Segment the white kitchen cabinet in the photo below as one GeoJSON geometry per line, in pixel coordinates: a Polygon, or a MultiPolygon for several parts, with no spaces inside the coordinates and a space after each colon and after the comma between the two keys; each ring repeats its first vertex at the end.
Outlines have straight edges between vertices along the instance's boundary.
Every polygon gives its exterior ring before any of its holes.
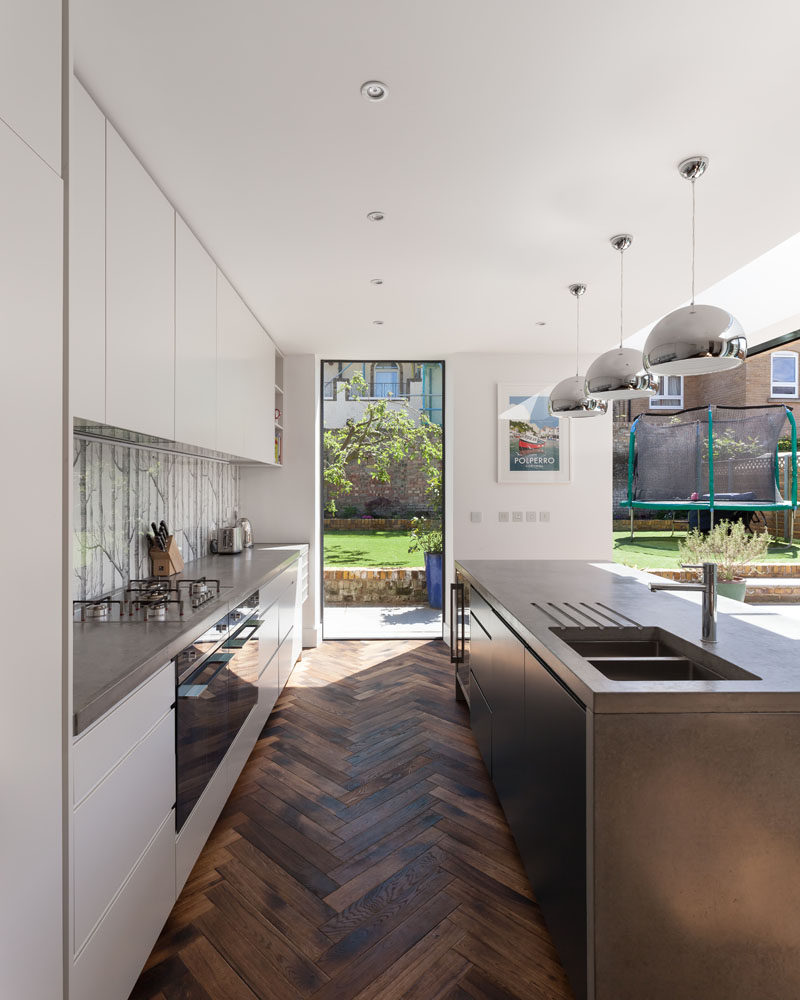
{"type": "Polygon", "coordinates": [[[175,439],[180,442],[211,449],[217,448],[217,272],[215,263],[182,219],[176,215],[175,252],[175,439]]]}
{"type": "MultiPolygon", "coordinates": [[[[0,943],[0,997],[54,998],[61,996],[62,970],[62,640],[61,629],[63,536],[59,506],[63,491],[62,378],[63,344],[63,187],[60,177],[0,121],[0,301],[2,305],[3,384],[0,400],[5,475],[0,510],[5,526],[19,521],[19,496],[11,483],[25,483],[25,520],[34,530],[5,530],[2,562],[9,572],[3,596],[26,595],[9,614],[4,647],[3,696],[0,705],[0,725],[6,750],[0,757],[1,816],[0,821],[0,889],[4,919],[0,943]],[[31,705],[31,681],[35,674],[35,712],[22,708],[31,705]]],[[[2,52],[16,37],[6,18],[27,16],[21,2],[3,6],[2,52]]],[[[5,98],[20,90],[25,74],[0,89],[5,98]]],[[[0,71],[5,84],[7,65],[0,71]]]]}
{"type": "Polygon", "coordinates": [[[175,900],[175,751],[174,666],[171,661],[73,742],[73,787],[71,904],[72,917],[70,991],[71,1000],[120,1000],[126,999],[175,900]]]}
{"type": "Polygon", "coordinates": [[[275,348],[268,336],[225,276],[218,272],[218,449],[242,458],[274,464],[274,390],[275,348]]]}
{"type": "Polygon", "coordinates": [[[175,211],[111,124],[107,122],[106,300],[106,423],[173,441],[175,428],[175,350],[174,346],[175,272],[175,211]]]}
{"type": "Polygon", "coordinates": [[[61,174],[61,82],[62,48],[62,0],[5,0],[0,6],[0,116],[57,174],[61,174]]]}
{"type": "Polygon", "coordinates": [[[70,327],[70,408],[72,415],[100,423],[105,423],[106,311],[105,265],[106,249],[105,216],[106,181],[106,122],[103,114],[79,82],[73,77],[71,95],[70,155],[69,307],[70,327]]]}
{"type": "Polygon", "coordinates": [[[101,922],[74,963],[70,980],[70,1000],[125,1000],[133,988],[175,900],[175,839],[174,814],[170,811],[101,922]]]}
{"type": "Polygon", "coordinates": [[[76,809],[74,819],[74,894],[75,948],[79,950],[134,867],[165,818],[171,811],[175,798],[175,710],[170,710],[162,719],[76,809]]]}
{"type": "Polygon", "coordinates": [[[217,446],[219,450],[237,456],[244,456],[247,378],[246,374],[249,339],[248,329],[251,318],[249,311],[233,287],[221,272],[217,271],[217,293],[218,419],[217,446]]]}
{"type": "Polygon", "coordinates": [[[275,465],[275,447],[274,440],[275,426],[274,411],[275,347],[261,326],[254,319],[250,329],[250,353],[252,362],[247,371],[246,409],[245,420],[245,457],[275,465]]]}

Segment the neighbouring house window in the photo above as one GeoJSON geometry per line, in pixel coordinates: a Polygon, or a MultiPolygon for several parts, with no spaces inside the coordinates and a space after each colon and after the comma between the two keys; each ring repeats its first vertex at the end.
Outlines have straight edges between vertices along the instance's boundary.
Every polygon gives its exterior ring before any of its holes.
{"type": "Polygon", "coordinates": [[[650,397],[649,403],[650,409],[681,409],[683,405],[683,376],[658,376],[658,391],[656,395],[650,397]]]}
{"type": "Polygon", "coordinates": [[[394,363],[376,364],[374,371],[374,389],[373,396],[377,398],[382,398],[390,396],[396,397],[398,393],[399,373],[397,364],[394,363]]]}
{"type": "Polygon", "coordinates": [[[327,363],[325,367],[323,389],[323,398],[331,400],[336,399],[336,379],[342,376],[342,363],[327,363]]]}
{"type": "Polygon", "coordinates": [[[771,385],[770,396],[775,397],[787,397],[798,398],[798,354],[793,352],[776,352],[771,357],[771,385]]]}

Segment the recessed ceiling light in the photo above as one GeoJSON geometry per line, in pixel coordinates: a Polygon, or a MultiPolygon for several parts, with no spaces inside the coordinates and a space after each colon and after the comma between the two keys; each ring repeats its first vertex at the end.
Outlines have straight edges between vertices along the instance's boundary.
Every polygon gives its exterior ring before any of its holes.
{"type": "Polygon", "coordinates": [[[370,283],[374,285],[381,285],[384,283],[383,279],[379,278],[372,278],[371,280],[370,278],[370,283]]]}
{"type": "Polygon", "coordinates": [[[536,321],[536,325],[542,327],[546,325],[546,322],[544,321],[536,321]]]}
{"type": "Polygon", "coordinates": [[[388,94],[388,87],[380,81],[374,80],[364,82],[360,89],[363,97],[367,100],[373,102],[378,102],[384,100],[388,94]]]}
{"type": "Polygon", "coordinates": [[[383,325],[384,321],[382,320],[373,320],[373,324],[376,325],[383,325]]]}
{"type": "Polygon", "coordinates": [[[367,214],[367,218],[372,221],[383,221],[384,217],[384,213],[380,211],[372,211],[367,214]]]}

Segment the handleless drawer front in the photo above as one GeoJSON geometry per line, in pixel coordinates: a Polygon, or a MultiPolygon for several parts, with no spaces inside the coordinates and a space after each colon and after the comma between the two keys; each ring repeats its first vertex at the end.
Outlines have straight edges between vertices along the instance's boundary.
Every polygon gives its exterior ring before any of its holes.
{"type": "Polygon", "coordinates": [[[103,779],[170,708],[175,699],[174,665],[168,663],[100,721],[76,740],[73,753],[73,804],[78,804],[103,779]]]}
{"type": "Polygon", "coordinates": [[[124,1000],[130,993],[175,901],[175,839],[174,814],[170,813],[163,823],[99,926],[73,965],[70,980],[70,1000],[124,1000]]]}
{"type": "Polygon", "coordinates": [[[174,711],[169,711],[157,725],[91,793],[74,811],[74,904],[75,950],[78,951],[131,871],[170,811],[175,800],[175,732],[174,711]]]}
{"type": "Polygon", "coordinates": [[[297,586],[298,576],[296,566],[284,573],[281,578],[285,583],[280,597],[279,636],[282,643],[294,624],[297,593],[297,586]]]}
{"type": "Polygon", "coordinates": [[[263,623],[258,631],[259,645],[259,676],[266,666],[271,660],[277,651],[279,642],[279,604],[276,600],[261,616],[263,623]]]}

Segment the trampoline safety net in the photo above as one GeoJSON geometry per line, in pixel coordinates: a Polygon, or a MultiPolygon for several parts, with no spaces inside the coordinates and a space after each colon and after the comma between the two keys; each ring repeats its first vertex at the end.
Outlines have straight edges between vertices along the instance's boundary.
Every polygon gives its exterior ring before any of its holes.
{"type": "Polygon", "coordinates": [[[776,505],[785,503],[778,484],[777,448],[789,415],[787,408],[782,406],[738,408],[717,406],[692,409],[673,414],[642,414],[632,426],[633,445],[631,449],[630,499],[638,504],[695,503],[709,503],[712,492],[716,502],[776,505]]]}

